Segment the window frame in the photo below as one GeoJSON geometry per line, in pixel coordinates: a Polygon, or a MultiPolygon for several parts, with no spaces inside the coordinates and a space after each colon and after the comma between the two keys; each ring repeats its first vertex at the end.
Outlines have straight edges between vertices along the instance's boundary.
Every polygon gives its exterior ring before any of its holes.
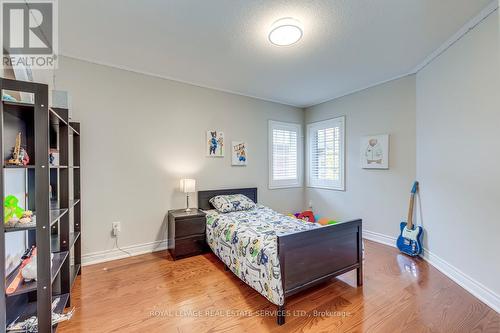
{"type": "Polygon", "coordinates": [[[340,116],[338,117],[332,118],[307,124],[306,136],[307,148],[306,146],[307,154],[307,182],[306,186],[310,188],[316,188],[340,191],[345,191],[345,165],[346,161],[345,152],[346,141],[345,126],[345,116],[340,116]],[[311,132],[323,129],[335,127],[340,124],[340,158],[339,164],[340,168],[340,177],[339,182],[328,184],[328,181],[320,182],[312,179],[312,162],[313,158],[312,155],[313,151],[312,146],[314,137],[311,132]]]}
{"type": "Polygon", "coordinates": [[[303,157],[303,147],[302,124],[270,120],[269,119],[268,126],[268,188],[271,189],[290,188],[303,187],[303,166],[304,162],[303,157]],[[295,131],[297,134],[297,178],[292,180],[273,180],[273,129],[281,129],[291,131],[295,131]]]}

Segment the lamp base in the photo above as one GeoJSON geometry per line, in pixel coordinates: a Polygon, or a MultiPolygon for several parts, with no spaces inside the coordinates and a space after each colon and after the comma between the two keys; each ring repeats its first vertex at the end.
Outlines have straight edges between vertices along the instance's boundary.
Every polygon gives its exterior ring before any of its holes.
{"type": "Polygon", "coordinates": [[[187,209],[186,207],[185,212],[190,212],[191,210],[191,208],[189,208],[189,193],[187,193],[186,198],[186,203],[187,209]]]}

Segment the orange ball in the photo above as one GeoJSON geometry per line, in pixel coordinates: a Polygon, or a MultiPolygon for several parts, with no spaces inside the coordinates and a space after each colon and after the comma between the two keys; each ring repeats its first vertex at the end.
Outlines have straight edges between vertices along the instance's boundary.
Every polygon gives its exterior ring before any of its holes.
{"type": "Polygon", "coordinates": [[[319,224],[323,225],[327,225],[330,220],[329,218],[320,218],[318,221],[319,224]]]}

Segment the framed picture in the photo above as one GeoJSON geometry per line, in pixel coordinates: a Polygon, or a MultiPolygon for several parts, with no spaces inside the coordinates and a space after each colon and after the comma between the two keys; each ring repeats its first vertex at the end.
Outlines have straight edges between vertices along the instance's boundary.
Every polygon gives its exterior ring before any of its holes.
{"type": "Polygon", "coordinates": [[[388,133],[383,135],[378,135],[366,136],[362,138],[361,143],[361,156],[362,168],[367,169],[389,169],[389,137],[388,133]]]}
{"type": "Polygon", "coordinates": [[[246,166],[247,164],[247,145],[245,142],[241,141],[233,141],[231,145],[231,149],[232,163],[233,166],[246,166]]]}
{"type": "Polygon", "coordinates": [[[206,134],[207,146],[206,150],[207,152],[207,156],[210,157],[224,157],[224,133],[220,131],[214,130],[209,130],[206,134]]]}

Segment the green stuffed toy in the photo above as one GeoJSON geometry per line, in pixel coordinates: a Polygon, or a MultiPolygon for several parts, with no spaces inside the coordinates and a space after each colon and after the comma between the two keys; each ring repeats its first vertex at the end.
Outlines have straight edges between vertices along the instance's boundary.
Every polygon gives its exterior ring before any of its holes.
{"type": "Polygon", "coordinates": [[[4,223],[8,224],[11,219],[16,218],[18,220],[22,218],[24,213],[24,209],[19,206],[18,205],[19,201],[16,197],[12,195],[8,195],[5,199],[4,204],[4,214],[5,212],[4,223]]]}

